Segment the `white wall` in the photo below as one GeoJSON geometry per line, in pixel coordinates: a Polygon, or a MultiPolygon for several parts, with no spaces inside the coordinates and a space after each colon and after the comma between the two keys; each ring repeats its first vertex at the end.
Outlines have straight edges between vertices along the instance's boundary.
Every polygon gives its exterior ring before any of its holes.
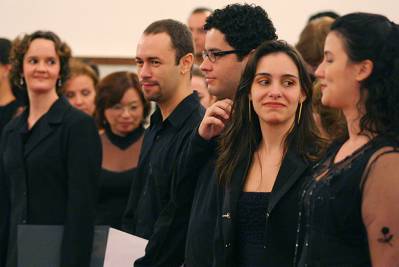
{"type": "MultiPolygon", "coordinates": [[[[196,6],[205,6],[215,9],[234,2],[223,0],[165,0],[161,1],[149,0],[0,0],[0,36],[12,38],[22,33],[29,33],[35,30],[44,29],[55,31],[63,40],[67,41],[72,48],[75,56],[99,56],[122,57],[134,57],[137,40],[145,27],[153,21],[163,18],[172,18],[185,22],[190,11],[196,6]]],[[[309,15],[321,10],[334,10],[341,14],[357,11],[363,11],[383,14],[395,22],[399,23],[399,0],[393,0],[261,0],[254,0],[247,3],[254,3],[263,6],[271,17],[277,30],[279,37],[291,43],[295,43],[309,15]]]]}

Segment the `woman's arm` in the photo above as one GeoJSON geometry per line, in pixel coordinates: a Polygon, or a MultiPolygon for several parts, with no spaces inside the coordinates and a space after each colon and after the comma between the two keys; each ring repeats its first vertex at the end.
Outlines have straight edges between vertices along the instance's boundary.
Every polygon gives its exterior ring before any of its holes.
{"type": "Polygon", "coordinates": [[[61,267],[72,267],[89,266],[92,248],[93,233],[94,229],[95,205],[97,194],[97,183],[101,168],[102,153],[101,142],[93,120],[87,116],[72,124],[69,130],[67,146],[67,161],[66,163],[68,176],[67,203],[66,217],[61,255],[61,267]]]}
{"type": "Polygon", "coordinates": [[[369,165],[369,170],[365,182],[363,192],[362,211],[363,221],[367,230],[372,265],[378,267],[392,267],[399,266],[399,152],[394,152],[390,149],[383,149],[383,151],[379,151],[369,165]]]}

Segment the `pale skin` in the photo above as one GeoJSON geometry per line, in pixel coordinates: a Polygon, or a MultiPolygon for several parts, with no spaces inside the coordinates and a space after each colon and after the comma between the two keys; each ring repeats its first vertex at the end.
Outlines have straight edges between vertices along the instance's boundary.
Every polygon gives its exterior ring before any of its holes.
{"type": "Polygon", "coordinates": [[[143,34],[137,46],[136,61],[138,69],[138,76],[146,99],[157,103],[161,111],[164,120],[168,117],[183,99],[192,93],[190,78],[190,72],[194,59],[194,55],[189,53],[180,58],[178,64],[176,64],[176,52],[172,45],[170,37],[167,33],[158,33],[156,34],[143,34]]]}
{"type": "MultiPolygon", "coordinates": [[[[369,172],[364,186],[361,210],[363,221],[367,231],[370,253],[373,266],[384,267],[399,266],[399,245],[398,241],[399,229],[399,193],[399,175],[395,166],[399,165],[399,158],[397,153],[381,155],[369,172]]],[[[369,141],[372,136],[361,135],[359,118],[365,113],[364,100],[360,94],[360,83],[372,73],[374,63],[370,60],[364,60],[360,62],[350,62],[343,45],[342,37],[331,31],[327,37],[325,45],[325,55],[323,61],[316,71],[317,77],[321,80],[323,93],[322,103],[342,110],[346,119],[349,137],[339,150],[334,160],[336,162],[340,162],[369,141]],[[344,84],[349,84],[348,88],[342,88],[344,84]]],[[[386,147],[375,153],[370,162],[383,151],[390,149],[386,147]]]]}
{"type": "Polygon", "coordinates": [[[27,52],[26,52],[23,63],[23,75],[28,89],[29,105],[28,127],[32,128],[37,121],[49,110],[52,105],[58,98],[55,87],[57,79],[59,78],[60,68],[60,61],[55,49],[54,43],[49,40],[39,38],[32,41],[27,52]]]}
{"type": "Polygon", "coordinates": [[[15,99],[15,97],[12,92],[9,81],[8,82],[11,65],[8,65],[10,64],[4,65],[0,64],[0,106],[4,106],[11,102],[15,99]]]}
{"type": "MultiPolygon", "coordinates": [[[[284,54],[280,53],[265,56],[259,61],[249,97],[252,101],[256,114],[258,115],[262,134],[262,140],[257,150],[253,156],[252,163],[248,172],[243,190],[250,192],[271,192],[280,167],[284,149],[283,142],[283,138],[293,125],[296,111],[299,101],[304,101],[305,97],[300,87],[297,68],[290,58],[284,54]]],[[[199,130],[199,135],[208,140],[220,134],[223,130],[230,117],[231,110],[233,102],[227,98],[223,100],[218,101],[208,109],[203,120],[200,125],[199,130]]]]}

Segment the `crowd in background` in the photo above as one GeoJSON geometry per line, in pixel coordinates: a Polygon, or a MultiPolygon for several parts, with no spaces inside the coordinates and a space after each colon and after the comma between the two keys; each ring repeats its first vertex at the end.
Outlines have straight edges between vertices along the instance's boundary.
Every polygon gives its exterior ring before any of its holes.
{"type": "Polygon", "coordinates": [[[89,266],[95,225],[106,225],[149,240],[144,255],[131,266],[239,267],[278,266],[399,266],[399,180],[397,168],[399,161],[399,26],[381,14],[353,13],[340,16],[333,12],[321,12],[309,18],[295,46],[278,39],[278,31],[264,9],[256,5],[233,4],[219,9],[196,8],[188,16],[187,25],[172,19],[155,21],[145,29],[138,43],[135,57],[137,72],[119,71],[100,78],[97,66],[73,58],[71,48],[56,33],[40,30],[9,40],[0,37],[0,267],[18,267],[18,225],[64,225],[59,266],[89,266]]]}

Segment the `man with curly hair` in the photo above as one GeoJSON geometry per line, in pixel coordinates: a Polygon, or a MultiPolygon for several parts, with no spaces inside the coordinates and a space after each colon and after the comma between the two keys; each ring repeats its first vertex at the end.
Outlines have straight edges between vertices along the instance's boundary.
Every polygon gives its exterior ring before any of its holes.
{"type": "MultiPolygon", "coordinates": [[[[209,91],[219,100],[228,99],[233,100],[239,82],[250,53],[265,41],[278,39],[274,26],[264,9],[259,6],[244,4],[234,4],[216,10],[208,17],[204,26],[206,32],[205,43],[204,60],[200,67],[205,74],[209,91]]],[[[214,230],[217,216],[216,211],[216,196],[222,192],[218,186],[215,171],[216,148],[213,141],[207,141],[197,132],[192,138],[187,150],[186,162],[182,166],[187,172],[191,172],[193,177],[197,176],[197,184],[192,207],[186,241],[185,262],[186,267],[195,267],[212,266],[213,256],[213,244],[214,230]]]]}

